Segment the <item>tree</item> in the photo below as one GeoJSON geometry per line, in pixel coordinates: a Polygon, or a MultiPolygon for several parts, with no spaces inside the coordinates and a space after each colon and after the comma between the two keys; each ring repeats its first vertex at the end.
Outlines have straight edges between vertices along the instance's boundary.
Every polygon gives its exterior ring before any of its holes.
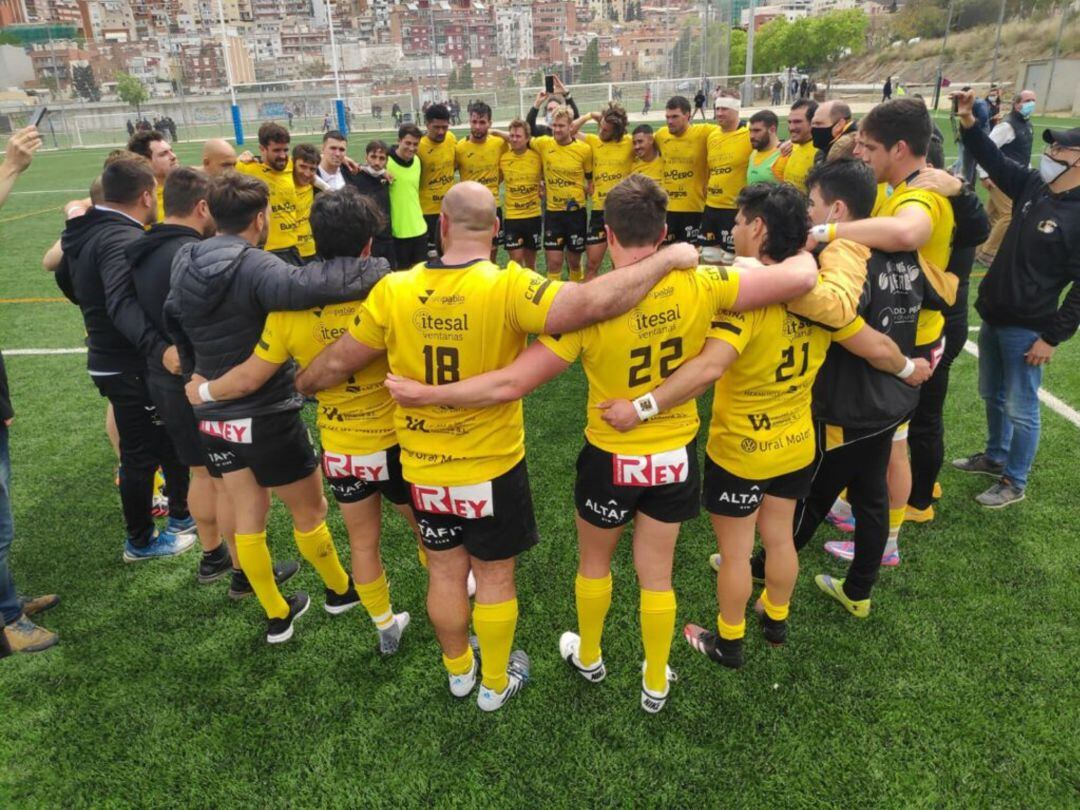
{"type": "Polygon", "coordinates": [[[72,82],[75,93],[80,97],[88,101],[96,102],[101,100],[101,93],[93,73],[92,68],[88,65],[75,65],[72,70],[72,82]]]}
{"type": "Polygon", "coordinates": [[[116,73],[117,95],[125,103],[136,107],[137,115],[141,116],[141,104],[146,102],[149,98],[149,94],[146,88],[139,79],[132,75],[124,72],[116,73]]]}
{"type": "Polygon", "coordinates": [[[21,45],[22,43],[21,38],[16,34],[6,30],[0,31],[0,45],[21,45]]]}
{"type": "Polygon", "coordinates": [[[302,65],[300,73],[303,78],[321,78],[327,75],[329,68],[325,61],[320,59],[313,62],[302,65]]]}
{"type": "Polygon", "coordinates": [[[542,86],[544,83],[544,74],[542,70],[538,68],[529,78],[529,86],[542,86]]]}
{"type": "Polygon", "coordinates": [[[458,88],[459,80],[458,74],[456,68],[452,68],[448,78],[448,90],[454,90],[458,88]]]}
{"type": "Polygon", "coordinates": [[[589,41],[582,61],[579,82],[584,84],[601,82],[604,78],[604,72],[599,60],[599,39],[595,37],[589,41]]]}
{"type": "Polygon", "coordinates": [[[474,89],[474,84],[471,63],[466,62],[459,74],[459,84],[458,89],[474,89]]]}

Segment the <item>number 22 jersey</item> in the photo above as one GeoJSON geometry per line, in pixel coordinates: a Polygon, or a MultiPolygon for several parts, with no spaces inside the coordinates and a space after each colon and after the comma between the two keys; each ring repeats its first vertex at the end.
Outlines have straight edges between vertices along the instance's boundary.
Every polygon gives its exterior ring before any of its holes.
{"type": "MultiPolygon", "coordinates": [[[[484,259],[462,265],[420,264],[410,270],[386,275],[366,298],[348,331],[357,341],[386,353],[392,373],[431,384],[447,384],[508,366],[525,347],[528,334],[541,332],[560,284],[511,262],[505,270],[484,259]]],[[[398,407],[394,418],[405,479],[413,483],[446,486],[466,485],[490,481],[511,469],[525,456],[522,402],[518,401],[481,408],[469,409],[439,406],[398,407]]]]}
{"type": "Polygon", "coordinates": [[[738,292],[738,273],[726,268],[702,266],[693,271],[677,270],[666,275],[630,312],[566,335],[541,337],[541,342],[561,359],[571,363],[580,355],[589,384],[586,436],[589,443],[609,453],[652,454],[687,446],[697,433],[700,421],[694,399],[657,415],[630,431],[622,434],[602,421],[599,403],[616,398],[634,399],[649,392],[675,371],[683,361],[700,353],[711,325],[718,312],[734,305],[738,292]]]}

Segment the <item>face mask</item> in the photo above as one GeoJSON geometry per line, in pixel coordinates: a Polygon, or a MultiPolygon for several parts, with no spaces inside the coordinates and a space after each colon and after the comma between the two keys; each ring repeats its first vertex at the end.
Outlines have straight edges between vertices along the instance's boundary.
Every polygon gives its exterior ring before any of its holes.
{"type": "Polygon", "coordinates": [[[1049,186],[1076,164],[1068,164],[1051,157],[1048,152],[1044,152],[1041,160],[1039,169],[1041,177],[1049,186]]]}
{"type": "Polygon", "coordinates": [[[1025,118],[1030,117],[1034,112],[1036,104],[1034,101],[1028,101],[1021,104],[1019,112],[1025,118]]]}
{"type": "Polygon", "coordinates": [[[827,126],[825,127],[811,127],[811,139],[815,148],[821,150],[827,150],[830,146],[832,142],[832,127],[827,126]]]}

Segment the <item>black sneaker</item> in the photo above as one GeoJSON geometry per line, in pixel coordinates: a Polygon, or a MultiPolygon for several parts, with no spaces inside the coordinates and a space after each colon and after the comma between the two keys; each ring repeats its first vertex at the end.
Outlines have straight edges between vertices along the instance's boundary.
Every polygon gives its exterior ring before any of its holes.
{"type": "Polygon", "coordinates": [[[289,611],[286,617],[269,619],[266,639],[269,644],[276,644],[286,642],[294,635],[294,622],[304,614],[310,606],[310,599],[306,593],[298,592],[285,599],[289,606],[289,611]]]}
{"type": "Polygon", "coordinates": [[[687,624],[684,629],[684,636],[692,648],[724,666],[735,669],[739,668],[744,665],[743,648],[743,639],[727,640],[722,639],[715,633],[693,624],[687,624]]]}
{"type": "Polygon", "coordinates": [[[197,575],[197,583],[202,584],[207,584],[215,581],[227,575],[231,570],[231,560],[226,546],[223,542],[218,548],[211,552],[204,553],[200,562],[197,575]]]}
{"type": "Polygon", "coordinates": [[[956,469],[964,472],[988,475],[996,478],[1002,476],[1004,469],[1004,463],[991,460],[985,453],[979,452],[964,458],[952,460],[952,466],[956,469]]]}
{"type": "MultiPolygon", "coordinates": [[[[250,596],[254,594],[250,584],[243,571],[234,569],[230,589],[228,595],[230,599],[239,600],[250,596]]],[[[299,563],[292,561],[274,564],[273,569],[276,583],[280,586],[293,577],[299,571],[299,563]]]]}
{"type": "Polygon", "coordinates": [[[361,603],[351,575],[348,580],[348,586],[346,591],[342,594],[337,594],[330,588],[325,589],[326,596],[324,606],[326,612],[332,615],[340,615],[354,608],[361,603]]]}
{"type": "Polygon", "coordinates": [[[765,612],[760,615],[760,622],[763,636],[770,645],[775,646],[781,646],[786,642],[788,635],[788,624],[787,620],[775,620],[769,617],[765,612]]]}

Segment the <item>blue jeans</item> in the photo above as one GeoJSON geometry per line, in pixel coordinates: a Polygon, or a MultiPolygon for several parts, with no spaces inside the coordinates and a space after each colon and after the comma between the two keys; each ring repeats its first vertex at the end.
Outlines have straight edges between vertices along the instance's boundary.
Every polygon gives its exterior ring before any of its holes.
{"type": "Polygon", "coordinates": [[[983,322],[979,334],[979,392],[986,405],[988,432],[986,455],[990,460],[1004,464],[1003,476],[1019,488],[1024,488],[1038,446],[1040,430],[1040,415],[1038,393],[1042,378],[1042,367],[1027,364],[1024,355],[1039,337],[1038,332],[1018,327],[996,327],[983,322]]]}
{"type": "Polygon", "coordinates": [[[8,556],[14,533],[10,494],[10,484],[9,429],[0,422],[0,617],[6,625],[18,620],[22,613],[22,606],[17,594],[8,563],[8,556]]]}

